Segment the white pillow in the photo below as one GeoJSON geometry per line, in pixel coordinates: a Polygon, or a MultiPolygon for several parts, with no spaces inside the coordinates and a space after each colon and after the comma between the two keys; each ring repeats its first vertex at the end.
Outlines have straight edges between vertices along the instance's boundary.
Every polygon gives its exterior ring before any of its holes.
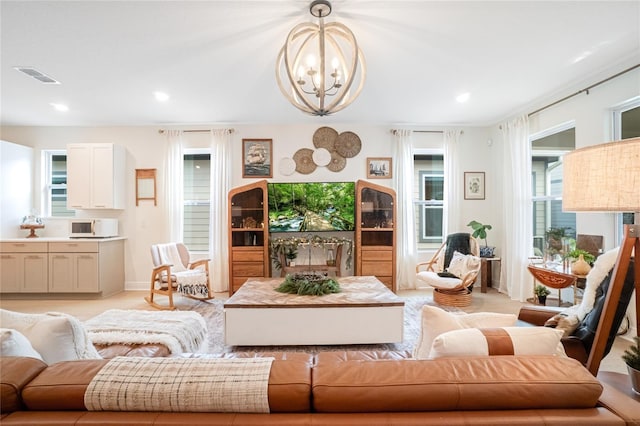
{"type": "Polygon", "coordinates": [[[478,271],[480,267],[480,260],[478,257],[471,255],[464,255],[456,251],[455,250],[453,256],[447,269],[447,271],[461,278],[469,271],[478,271]]]}
{"type": "MultiPolygon", "coordinates": [[[[546,327],[503,327],[496,330],[507,332],[503,336],[510,340],[513,347],[513,355],[552,355],[567,356],[560,340],[563,335],[562,331],[546,327]]],[[[445,357],[470,356],[477,356],[490,355],[488,339],[482,329],[470,328],[469,329],[457,330],[441,334],[435,338],[429,355],[429,359],[445,357]]]]}
{"type": "Polygon", "coordinates": [[[7,328],[16,329],[28,339],[33,347],[41,356],[44,362],[51,364],[61,361],[80,359],[101,359],[81,322],[73,316],[61,313],[27,314],[0,309],[0,326],[7,328]]]}
{"type": "Polygon", "coordinates": [[[28,339],[21,333],[14,329],[0,328],[0,356],[15,357],[27,357],[36,358],[42,360],[41,356],[32,346],[28,339]]]}
{"type": "Polygon", "coordinates": [[[517,316],[513,314],[507,314],[487,312],[469,313],[450,313],[438,307],[426,305],[422,307],[421,331],[413,354],[413,358],[423,359],[427,359],[430,352],[433,340],[440,334],[451,331],[468,328],[479,328],[506,327],[515,325],[517,320],[517,316]]]}

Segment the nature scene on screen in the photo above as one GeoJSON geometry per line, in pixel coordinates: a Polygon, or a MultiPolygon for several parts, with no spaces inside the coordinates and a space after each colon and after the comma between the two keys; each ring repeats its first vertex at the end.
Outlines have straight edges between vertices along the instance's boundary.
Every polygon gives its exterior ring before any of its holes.
{"type": "Polygon", "coordinates": [[[355,186],[354,182],[333,182],[329,183],[268,183],[269,223],[269,232],[309,232],[332,231],[350,231],[354,230],[355,186]]]}

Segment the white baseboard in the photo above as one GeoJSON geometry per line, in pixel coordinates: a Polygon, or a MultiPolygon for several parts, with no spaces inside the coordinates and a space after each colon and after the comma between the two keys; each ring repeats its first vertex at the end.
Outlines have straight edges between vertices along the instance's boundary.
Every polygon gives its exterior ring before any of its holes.
{"type": "Polygon", "coordinates": [[[134,291],[149,290],[149,282],[136,282],[128,281],[126,282],[125,283],[125,288],[124,286],[125,291],[134,291]]]}

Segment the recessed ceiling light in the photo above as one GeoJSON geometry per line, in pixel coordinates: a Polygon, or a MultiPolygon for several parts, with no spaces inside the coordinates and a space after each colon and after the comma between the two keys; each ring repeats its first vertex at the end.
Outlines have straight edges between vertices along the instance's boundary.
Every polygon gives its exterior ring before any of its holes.
{"type": "Polygon", "coordinates": [[[170,96],[166,93],[158,91],[157,91],[155,92],[154,93],[155,99],[160,102],[165,102],[169,100],[170,96]]]}
{"type": "Polygon", "coordinates": [[[456,101],[460,103],[464,103],[468,101],[470,97],[470,93],[466,92],[461,94],[456,97],[456,101]]]}
{"type": "Polygon", "coordinates": [[[58,111],[65,112],[69,110],[69,108],[67,105],[58,103],[50,103],[50,104],[54,109],[58,111]]]}

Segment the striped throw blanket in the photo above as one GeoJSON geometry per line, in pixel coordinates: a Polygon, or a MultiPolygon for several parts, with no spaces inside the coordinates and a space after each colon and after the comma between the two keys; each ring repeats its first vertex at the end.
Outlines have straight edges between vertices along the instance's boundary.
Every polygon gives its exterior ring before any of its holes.
{"type": "Polygon", "coordinates": [[[164,358],[118,357],[113,359],[100,370],[90,383],[84,395],[85,406],[90,411],[132,411],[269,413],[268,394],[268,381],[273,358],[216,359],[210,358],[164,358]]]}

